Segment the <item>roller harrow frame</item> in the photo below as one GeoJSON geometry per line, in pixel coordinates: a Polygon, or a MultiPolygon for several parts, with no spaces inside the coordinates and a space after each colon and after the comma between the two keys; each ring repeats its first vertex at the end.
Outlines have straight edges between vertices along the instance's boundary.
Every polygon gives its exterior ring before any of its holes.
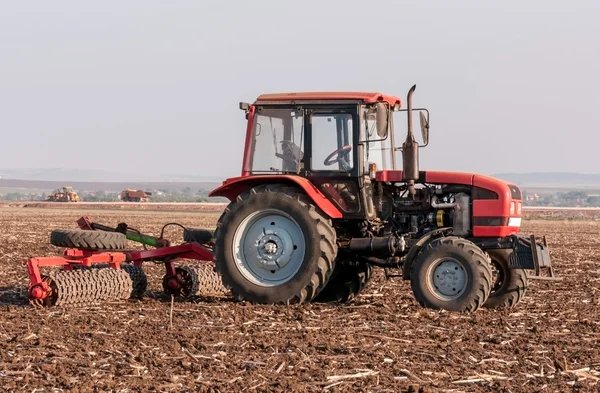
{"type": "MultiPolygon", "coordinates": [[[[193,260],[214,263],[209,240],[203,245],[196,241],[186,241],[182,244],[172,245],[165,238],[146,235],[136,230],[128,229],[126,224],[121,224],[115,229],[94,223],[85,215],[77,221],[81,230],[119,232],[126,235],[127,239],[142,243],[145,249],[141,250],[90,250],[66,247],[62,256],[32,257],[23,262],[27,267],[30,282],[27,294],[30,303],[35,306],[60,305],[61,296],[67,298],[74,297],[69,292],[82,291],[95,300],[101,300],[113,297],[124,298],[141,296],[145,291],[147,280],[142,268],[143,262],[165,263],[165,274],[163,278],[163,287],[166,292],[175,296],[189,296],[197,293],[200,285],[198,276],[193,267],[175,265],[176,260],[193,260]],[[107,266],[117,271],[124,271],[131,279],[127,288],[121,288],[125,284],[118,284],[118,288],[111,291],[104,281],[93,285],[86,281],[82,271],[80,275],[81,281],[67,285],[68,280],[61,284],[57,284],[61,273],[81,270],[88,271],[92,268],[107,266]],[[43,275],[40,269],[45,267],[63,267],[59,271],[48,275],[43,275]],[[60,285],[67,295],[57,296],[60,285]],[[153,245],[156,249],[146,249],[146,245],[153,245]]],[[[213,279],[210,286],[216,288],[219,284],[213,279]]],[[[178,224],[174,224],[184,228],[184,232],[190,230],[178,224]]],[[[71,299],[70,304],[78,302],[71,299]]],[[[119,273],[111,273],[116,277],[119,273]]]]}

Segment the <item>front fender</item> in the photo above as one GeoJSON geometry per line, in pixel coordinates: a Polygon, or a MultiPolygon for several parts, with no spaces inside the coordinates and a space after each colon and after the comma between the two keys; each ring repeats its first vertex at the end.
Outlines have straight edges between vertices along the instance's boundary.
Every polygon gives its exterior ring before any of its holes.
{"type": "Polygon", "coordinates": [[[251,188],[262,184],[271,183],[293,184],[299,186],[309,196],[316,206],[320,208],[329,218],[333,219],[342,218],[343,216],[340,210],[329,200],[308,180],[302,177],[287,175],[254,175],[252,176],[245,176],[230,178],[224,181],[222,185],[209,193],[209,197],[224,197],[232,201],[241,193],[251,188]]]}
{"type": "Polygon", "coordinates": [[[443,228],[439,228],[428,233],[422,236],[410,249],[408,253],[402,266],[402,280],[410,280],[410,271],[412,262],[417,255],[420,250],[431,240],[438,237],[445,236],[452,230],[452,227],[447,227],[443,228]]]}

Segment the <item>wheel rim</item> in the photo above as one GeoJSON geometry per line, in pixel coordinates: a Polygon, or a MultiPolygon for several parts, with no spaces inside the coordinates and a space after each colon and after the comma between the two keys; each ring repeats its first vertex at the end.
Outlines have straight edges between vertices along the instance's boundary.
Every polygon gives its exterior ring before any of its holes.
{"type": "Polygon", "coordinates": [[[440,258],[431,265],[428,270],[428,285],[432,293],[441,300],[447,301],[456,299],[462,295],[467,286],[468,279],[465,267],[463,263],[453,258],[440,258]]]}
{"type": "Polygon", "coordinates": [[[491,262],[492,272],[492,282],[493,282],[490,294],[497,292],[503,288],[507,282],[506,278],[507,278],[506,272],[504,270],[501,264],[496,260],[492,258],[491,262]]]}
{"type": "Polygon", "coordinates": [[[298,223],[289,215],[282,211],[274,209],[267,209],[250,215],[241,222],[234,235],[233,248],[233,253],[237,269],[246,279],[258,286],[269,287],[280,285],[289,281],[298,271],[303,263],[305,252],[305,237],[298,223]]]}

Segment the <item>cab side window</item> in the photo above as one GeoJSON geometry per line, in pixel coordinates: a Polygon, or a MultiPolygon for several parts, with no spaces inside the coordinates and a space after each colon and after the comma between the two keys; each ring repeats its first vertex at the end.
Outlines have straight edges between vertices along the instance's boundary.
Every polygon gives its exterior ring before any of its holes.
{"type": "Polygon", "coordinates": [[[352,126],[352,115],[347,113],[325,114],[316,113],[312,115],[311,123],[312,127],[312,142],[311,146],[312,152],[312,162],[311,169],[319,171],[342,171],[347,172],[352,170],[354,166],[352,157],[353,155],[352,137],[353,133],[352,126]]]}

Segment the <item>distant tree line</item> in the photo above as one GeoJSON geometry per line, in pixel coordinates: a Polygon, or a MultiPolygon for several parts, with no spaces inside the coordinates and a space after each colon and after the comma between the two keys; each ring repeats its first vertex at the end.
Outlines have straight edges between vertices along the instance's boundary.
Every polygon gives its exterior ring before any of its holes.
{"type": "MultiPolygon", "coordinates": [[[[178,202],[182,203],[205,202],[227,202],[226,198],[212,198],[208,197],[209,191],[201,189],[199,190],[192,190],[189,186],[179,190],[170,190],[166,189],[154,190],[144,190],[147,192],[151,192],[152,194],[149,200],[152,202],[178,202]]],[[[120,192],[109,192],[102,190],[89,192],[85,191],[78,193],[81,201],[88,202],[120,202],[120,192]]],[[[47,195],[43,193],[11,192],[3,194],[0,191],[0,200],[15,201],[42,201],[46,200],[47,195]]]]}
{"type": "Polygon", "coordinates": [[[540,195],[529,193],[523,191],[524,206],[538,206],[561,207],[600,207],[600,195],[596,194],[591,194],[581,191],[558,192],[556,193],[545,195],[540,195]]]}

